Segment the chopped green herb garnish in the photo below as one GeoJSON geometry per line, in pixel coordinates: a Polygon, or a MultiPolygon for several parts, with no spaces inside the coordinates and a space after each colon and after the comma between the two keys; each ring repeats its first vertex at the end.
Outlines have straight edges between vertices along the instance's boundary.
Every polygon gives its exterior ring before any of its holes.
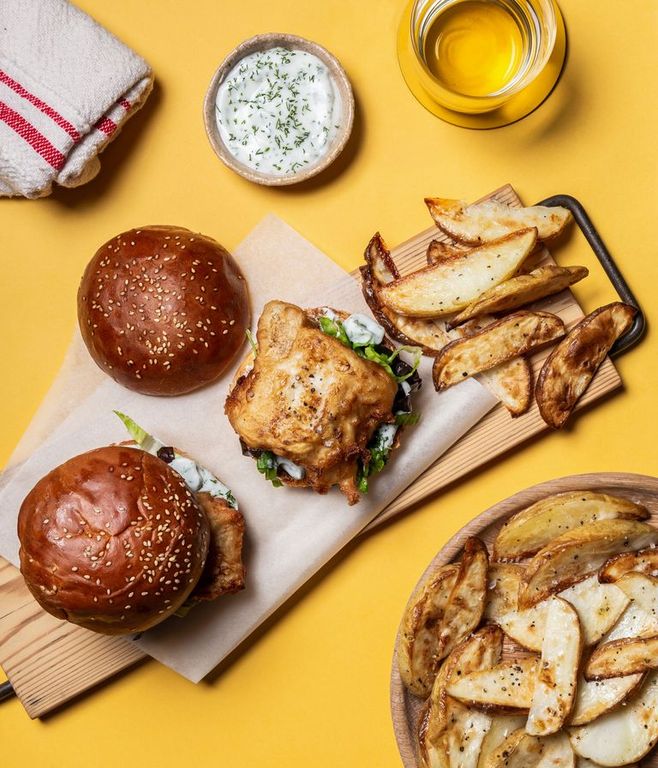
{"type": "Polygon", "coordinates": [[[257,469],[264,475],[267,480],[271,481],[274,487],[281,487],[282,483],[277,474],[277,464],[274,455],[268,451],[264,451],[257,457],[257,469]]]}

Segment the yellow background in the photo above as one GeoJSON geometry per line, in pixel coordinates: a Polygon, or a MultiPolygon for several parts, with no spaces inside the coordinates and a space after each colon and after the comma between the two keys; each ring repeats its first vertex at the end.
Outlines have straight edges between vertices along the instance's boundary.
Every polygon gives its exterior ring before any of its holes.
{"type": "MultiPolygon", "coordinates": [[[[75,293],[83,267],[100,244],[122,229],[152,223],[175,223],[212,234],[231,249],[268,211],[277,213],[347,269],[356,266],[368,237],[378,228],[392,244],[429,225],[422,199],[426,194],[473,199],[510,180],[528,203],[559,192],[570,193],[585,203],[653,324],[658,322],[655,296],[658,281],[656,160],[658,7],[653,0],[562,0],[569,36],[567,69],[549,101],[521,123],[493,131],[473,132],[444,124],[420,107],[406,89],[398,70],[393,42],[402,0],[254,0],[245,4],[223,0],[81,0],[77,3],[145,57],[154,68],[158,90],[104,155],[101,175],[88,186],[39,201],[0,201],[0,360],[0,464],[5,462],[56,374],[75,324],[75,293]],[[320,41],[339,57],[353,82],[359,108],[354,140],[335,170],[306,186],[275,191],[250,185],[221,166],[206,140],[200,114],[205,88],[224,54],[247,36],[263,31],[289,31],[320,41]]],[[[5,766],[187,765],[197,767],[327,766],[399,766],[388,708],[388,680],[393,641],[403,606],[422,569],[448,537],[478,512],[530,484],[572,473],[613,470],[655,474],[657,356],[652,334],[619,364],[627,390],[594,409],[565,433],[549,435],[477,474],[395,524],[350,548],[218,677],[196,687],[155,663],[148,663],[43,722],[30,722],[17,700],[0,705],[0,762],[5,766]]],[[[588,311],[613,299],[614,294],[581,237],[575,237],[557,256],[565,264],[585,263],[593,274],[575,291],[588,311]]]]}

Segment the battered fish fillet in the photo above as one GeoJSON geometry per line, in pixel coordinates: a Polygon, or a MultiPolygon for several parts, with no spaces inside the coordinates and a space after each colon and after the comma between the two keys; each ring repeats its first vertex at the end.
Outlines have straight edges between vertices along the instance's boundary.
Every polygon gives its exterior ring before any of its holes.
{"type": "Polygon", "coordinates": [[[236,509],[231,507],[224,499],[211,496],[209,493],[197,493],[196,498],[206,515],[210,525],[210,542],[208,554],[201,576],[188,601],[193,603],[204,600],[213,600],[224,594],[235,593],[245,588],[245,570],[242,560],[242,551],[245,526],[243,515],[236,509]]]}
{"type": "Polygon", "coordinates": [[[321,331],[308,313],[296,306],[279,301],[271,301],[265,307],[259,321],[257,333],[258,351],[252,370],[239,379],[226,401],[225,412],[232,426],[249,449],[270,451],[303,467],[305,472],[304,480],[293,480],[284,475],[280,479],[289,484],[309,486],[319,493],[326,493],[332,485],[338,485],[352,505],[359,497],[356,485],[357,460],[361,457],[367,459],[366,445],[377,427],[384,422],[393,422],[392,407],[398,389],[395,380],[378,364],[362,358],[337,340],[321,331]]]}

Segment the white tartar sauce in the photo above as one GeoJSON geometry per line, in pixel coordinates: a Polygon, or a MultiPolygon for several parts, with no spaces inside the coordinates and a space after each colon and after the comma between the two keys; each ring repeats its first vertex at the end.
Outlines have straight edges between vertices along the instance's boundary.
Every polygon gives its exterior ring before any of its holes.
{"type": "Polygon", "coordinates": [[[216,119],[222,140],[236,159],[254,170],[278,176],[294,175],[306,166],[314,165],[327,152],[340,125],[341,113],[340,97],[327,68],[319,58],[304,51],[277,47],[246,56],[235,65],[219,88],[216,100],[216,119]]]}

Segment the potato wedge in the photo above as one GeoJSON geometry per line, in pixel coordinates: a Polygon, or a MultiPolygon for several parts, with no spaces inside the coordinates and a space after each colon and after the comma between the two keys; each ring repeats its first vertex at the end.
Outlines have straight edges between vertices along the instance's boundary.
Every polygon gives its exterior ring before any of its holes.
{"type": "Polygon", "coordinates": [[[622,553],[610,559],[603,565],[599,571],[599,580],[602,582],[615,582],[624,575],[629,572],[637,572],[654,577],[658,577],[658,548],[652,548],[635,552],[622,553]]]}
{"type": "Polygon", "coordinates": [[[375,282],[381,285],[385,285],[401,277],[394,260],[380,233],[376,232],[367,245],[364,256],[367,266],[375,282]]]}
{"type": "Polygon", "coordinates": [[[437,651],[437,659],[443,659],[472,631],[478,626],[483,615],[486,598],[487,588],[488,553],[485,545],[477,537],[470,537],[465,542],[464,553],[459,564],[459,571],[447,603],[439,628],[439,641],[437,651]]]}
{"type": "Polygon", "coordinates": [[[543,738],[545,749],[544,753],[540,762],[537,768],[575,768],[576,757],[574,753],[567,735],[562,731],[553,735],[543,738]]]}
{"type": "Polygon", "coordinates": [[[644,678],[644,674],[636,674],[627,676],[598,681],[587,681],[583,676],[579,677],[574,705],[569,718],[569,724],[574,726],[587,724],[609,711],[634,693],[644,678]]]}
{"type": "Polygon", "coordinates": [[[526,353],[538,347],[561,337],[565,333],[563,321],[552,313],[519,311],[493,323],[482,330],[467,338],[455,340],[442,349],[436,357],[433,368],[433,378],[435,387],[439,392],[471,376],[493,368],[510,359],[526,353]]]}
{"type": "Polygon", "coordinates": [[[636,572],[629,572],[617,580],[614,584],[621,590],[654,620],[658,619],[658,579],[636,572]]]}
{"type": "Polygon", "coordinates": [[[424,354],[433,356],[450,340],[443,323],[428,319],[412,318],[401,315],[383,306],[379,298],[379,289],[401,276],[380,234],[376,233],[367,245],[364,256],[367,264],[360,268],[362,283],[362,293],[375,318],[385,329],[388,335],[402,343],[421,347],[424,354]]]}
{"type": "Polygon", "coordinates": [[[485,713],[474,713],[446,694],[446,683],[466,673],[491,667],[501,659],[503,634],[497,627],[489,626],[472,635],[455,648],[445,661],[436,677],[419,732],[419,750],[423,763],[427,768],[446,765],[453,766],[458,765],[464,768],[476,768],[481,742],[489,729],[491,717],[485,713]]]}
{"type": "Polygon", "coordinates": [[[498,563],[489,565],[488,578],[487,599],[484,614],[485,619],[495,622],[498,618],[516,610],[518,603],[518,596],[523,568],[516,564],[498,563]]]}
{"type": "MultiPolygon", "coordinates": [[[[576,760],[576,764],[575,768],[603,768],[600,764],[590,760],[586,758],[579,757],[577,756],[576,760]]],[[[635,763],[631,764],[627,764],[624,768],[639,768],[639,766],[635,763]]]]}
{"type": "Polygon", "coordinates": [[[398,313],[415,317],[435,317],[444,316],[463,309],[489,288],[502,282],[512,276],[536,244],[536,229],[523,229],[497,241],[484,245],[465,254],[419,270],[385,285],[381,290],[380,297],[383,304],[398,313]]]}
{"type": "Polygon", "coordinates": [[[621,677],[645,672],[649,670],[658,668],[658,636],[646,638],[623,638],[601,645],[595,649],[589,659],[585,668],[585,678],[590,681],[621,677]]]}
{"type": "Polygon", "coordinates": [[[516,561],[535,554],[556,537],[568,531],[597,520],[614,519],[646,520],[650,515],[646,508],[627,499],[589,491],[571,491],[546,497],[509,518],[496,537],[493,549],[493,559],[497,561],[516,561]]]}
{"type": "Polygon", "coordinates": [[[573,749],[579,756],[590,759],[602,766],[620,766],[641,760],[645,756],[658,740],[658,672],[652,672],[635,695],[623,706],[617,708],[586,725],[569,729],[569,736],[573,749]]]}
{"type": "Polygon", "coordinates": [[[552,597],[547,612],[546,625],[537,679],[529,711],[526,732],[536,736],[546,736],[559,731],[571,712],[575,695],[582,645],[582,637],[578,615],[571,605],[559,597],[552,597]]]}
{"type": "Polygon", "coordinates": [[[403,344],[421,347],[424,355],[435,356],[450,340],[442,322],[429,319],[407,317],[399,314],[383,306],[379,299],[377,286],[368,267],[362,266],[360,270],[362,283],[362,291],[364,298],[375,318],[384,328],[388,335],[403,344]]]}
{"type": "Polygon", "coordinates": [[[402,681],[409,690],[416,695],[425,697],[429,694],[440,662],[438,657],[439,641],[439,629],[454,585],[459,573],[459,565],[447,565],[438,569],[426,580],[412,597],[405,611],[400,628],[400,640],[398,650],[398,663],[402,681]]]}
{"type": "MultiPolygon", "coordinates": [[[[529,408],[532,396],[532,376],[530,366],[526,359],[522,357],[515,357],[479,374],[474,377],[491,392],[507,409],[514,416],[522,415],[529,408]]],[[[474,335],[497,320],[491,316],[483,316],[475,320],[471,321],[450,332],[449,339],[464,338],[474,335]]]]}
{"type": "Polygon", "coordinates": [[[513,732],[524,727],[526,718],[518,715],[492,715],[489,729],[482,743],[477,768],[485,768],[492,756],[498,748],[509,736],[513,732]]]}
{"type": "Polygon", "coordinates": [[[522,727],[513,732],[488,756],[485,768],[537,768],[540,764],[545,751],[544,740],[528,735],[522,727]]]}
{"type": "Polygon", "coordinates": [[[428,265],[432,265],[441,263],[457,256],[464,255],[465,252],[463,248],[438,240],[432,240],[428,246],[426,257],[428,265]]]}
{"type": "Polygon", "coordinates": [[[536,683],[539,664],[538,657],[523,657],[503,661],[491,669],[471,673],[452,680],[446,688],[448,694],[468,705],[481,709],[508,712],[529,710],[536,683]]]}
{"type": "Polygon", "coordinates": [[[581,320],[554,349],[544,363],[538,378],[535,391],[536,400],[543,419],[550,426],[557,429],[564,425],[615,341],[629,329],[637,312],[634,307],[620,302],[615,302],[598,309],[581,320]]]}
{"type": "Polygon", "coordinates": [[[554,265],[544,265],[526,274],[518,275],[486,291],[475,301],[463,310],[447,324],[449,328],[458,326],[466,321],[484,314],[506,312],[559,292],[588,276],[588,270],[582,266],[562,267],[554,265]]]}
{"type": "Polygon", "coordinates": [[[562,233],[572,218],[568,209],[561,207],[536,206],[515,208],[495,201],[488,201],[469,205],[461,201],[441,198],[425,198],[425,202],[438,228],[458,242],[469,244],[477,244],[491,241],[526,227],[536,227],[539,239],[545,241],[555,237],[562,233]]]}
{"type": "Polygon", "coordinates": [[[597,570],[611,555],[630,549],[642,549],[658,542],[658,530],[647,524],[633,520],[611,519],[592,522],[558,536],[538,552],[528,563],[519,597],[519,608],[528,608],[586,578],[597,570]]]}
{"type": "MultiPolygon", "coordinates": [[[[598,642],[616,623],[630,602],[622,590],[608,584],[600,584],[595,574],[559,593],[557,596],[567,601],[577,612],[582,630],[584,646],[591,646],[598,642]]],[[[498,617],[497,623],[508,636],[524,647],[536,651],[541,651],[546,631],[546,621],[551,598],[549,598],[525,610],[515,610],[498,617]]]]}
{"type": "Polygon", "coordinates": [[[532,398],[532,377],[530,365],[524,357],[514,357],[489,370],[477,374],[475,378],[489,390],[503,405],[514,418],[526,412],[530,406],[532,398]]]}
{"type": "Polygon", "coordinates": [[[658,618],[645,610],[631,599],[630,603],[614,626],[602,639],[602,643],[605,643],[628,637],[650,637],[658,634],[658,618]]]}

